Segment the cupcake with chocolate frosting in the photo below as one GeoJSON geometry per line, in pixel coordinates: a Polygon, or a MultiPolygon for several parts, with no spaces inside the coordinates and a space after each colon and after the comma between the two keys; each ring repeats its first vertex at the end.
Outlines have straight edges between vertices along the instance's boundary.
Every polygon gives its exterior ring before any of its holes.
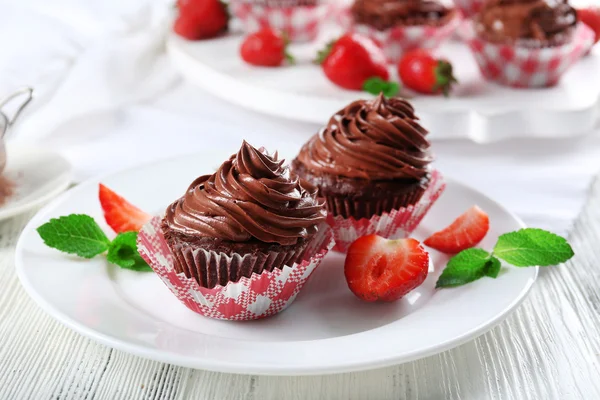
{"type": "Polygon", "coordinates": [[[435,48],[452,34],[460,22],[459,12],[450,4],[439,0],[355,0],[345,15],[340,18],[343,26],[351,30],[368,36],[381,44],[390,62],[396,62],[404,52],[417,48],[435,48]]]}
{"type": "Polygon", "coordinates": [[[590,49],[594,41],[594,33],[578,21],[576,11],[569,5],[567,0],[488,0],[480,11],[473,19],[473,35],[467,41],[485,78],[501,84],[516,87],[542,87],[555,85],[566,71],[590,49]]]}
{"type": "Polygon", "coordinates": [[[214,174],[199,177],[190,186],[184,195],[168,207],[161,226],[164,236],[175,258],[176,271],[196,280],[202,286],[208,288],[237,281],[242,278],[292,265],[303,258],[306,250],[326,216],[324,205],[316,199],[316,189],[300,181],[297,175],[289,171],[275,155],[271,156],[263,150],[259,150],[244,142],[239,152],[223,163],[214,174]]]}
{"type": "MultiPolygon", "coordinates": [[[[348,220],[357,221],[372,220],[374,225],[372,233],[391,234],[397,230],[381,224],[383,215],[404,215],[404,222],[409,221],[413,224],[431,204],[432,195],[423,196],[435,180],[432,191],[436,193],[440,190],[439,174],[434,174],[430,164],[433,159],[427,137],[427,130],[419,124],[412,105],[405,100],[397,98],[387,99],[382,95],[372,100],[357,100],[332,116],[327,126],[309,140],[302,148],[292,164],[293,170],[303,179],[318,187],[320,197],[325,199],[329,215],[328,222],[333,225],[346,224],[348,220]],[[427,207],[420,204],[424,196],[427,207]]],[[[398,225],[393,227],[409,232],[414,226],[398,225]]]]}
{"type": "Polygon", "coordinates": [[[577,15],[575,9],[568,4],[567,0],[489,0],[475,19],[475,25],[478,35],[485,40],[494,43],[503,43],[537,47],[562,45],[570,41],[577,24],[577,15]]]}
{"type": "Polygon", "coordinates": [[[437,0],[356,0],[352,6],[351,11],[355,22],[359,24],[366,24],[380,31],[399,26],[411,26],[420,25],[441,26],[448,22],[453,17],[455,13],[454,9],[445,5],[441,2],[437,0]]]}

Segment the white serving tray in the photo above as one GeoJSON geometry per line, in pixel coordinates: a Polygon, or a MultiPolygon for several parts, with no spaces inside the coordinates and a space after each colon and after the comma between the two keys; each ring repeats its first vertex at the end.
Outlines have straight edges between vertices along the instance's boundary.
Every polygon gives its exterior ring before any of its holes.
{"type": "MultiPolygon", "coordinates": [[[[432,139],[468,139],[482,143],[517,137],[535,137],[552,138],[576,136],[588,133],[596,127],[600,119],[600,48],[596,47],[591,54],[580,61],[567,72],[556,87],[539,89],[514,89],[486,82],[482,77],[467,46],[457,41],[450,41],[438,52],[453,63],[459,83],[450,97],[415,95],[407,91],[400,94],[410,97],[424,125],[430,130],[432,139]]],[[[316,51],[340,34],[329,28],[315,44],[290,46],[290,50],[298,60],[296,65],[277,68],[252,67],[243,62],[238,53],[243,36],[238,34],[202,41],[186,41],[171,33],[167,43],[168,52],[173,63],[187,79],[216,96],[243,107],[271,115],[324,125],[332,114],[353,100],[369,97],[368,93],[348,91],[338,88],[328,81],[319,67],[311,63],[316,51]]]]}

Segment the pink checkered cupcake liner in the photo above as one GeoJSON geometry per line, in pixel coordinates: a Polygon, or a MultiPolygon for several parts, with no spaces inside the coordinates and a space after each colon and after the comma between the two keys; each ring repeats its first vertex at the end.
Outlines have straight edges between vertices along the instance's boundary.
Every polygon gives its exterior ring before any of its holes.
{"type": "Polygon", "coordinates": [[[467,41],[474,55],[481,72],[486,79],[502,85],[520,88],[547,87],[556,85],[562,76],[570,67],[590,50],[594,42],[594,32],[583,24],[579,23],[570,42],[566,44],[558,46],[534,48],[515,45],[491,43],[477,37],[472,37],[467,41]]]}
{"type": "MultiPolygon", "coordinates": [[[[305,253],[305,258],[302,262],[271,271],[265,271],[260,274],[253,274],[250,278],[242,277],[238,282],[231,282],[224,286],[217,286],[211,289],[200,286],[197,281],[175,271],[173,257],[160,227],[161,217],[155,217],[144,226],[138,236],[138,250],[140,254],[176,297],[189,309],[203,316],[217,319],[238,321],[260,319],[279,313],[290,305],[311,275],[334,244],[332,232],[325,223],[311,242],[305,253]]],[[[211,257],[224,258],[229,261],[233,258],[226,255],[212,252],[211,257]]],[[[242,258],[241,254],[232,256],[242,258]]]]}
{"type": "Polygon", "coordinates": [[[445,183],[443,177],[439,171],[435,170],[432,172],[430,184],[419,201],[415,204],[375,216],[369,219],[365,218],[358,220],[351,218],[346,218],[329,214],[327,218],[327,223],[331,226],[335,240],[334,250],[339,252],[346,253],[349,247],[354,241],[360,237],[371,234],[375,234],[387,238],[404,238],[410,236],[419,224],[431,207],[437,200],[440,196],[445,188],[445,183]]]}
{"type": "Polygon", "coordinates": [[[314,40],[318,36],[321,25],[327,18],[331,10],[330,4],[322,4],[306,6],[301,6],[275,7],[262,4],[258,4],[246,1],[232,0],[229,6],[232,15],[239,19],[245,32],[252,33],[264,27],[270,27],[285,33],[290,41],[297,42],[305,42],[314,40]]]}
{"type": "Polygon", "coordinates": [[[335,15],[335,19],[344,29],[364,35],[371,38],[381,46],[389,62],[394,63],[398,61],[405,52],[418,48],[429,49],[434,49],[440,46],[443,42],[451,37],[462,21],[462,16],[457,12],[446,24],[439,26],[422,25],[412,26],[400,26],[381,31],[367,25],[361,24],[355,24],[349,8],[337,11],[335,15]]]}

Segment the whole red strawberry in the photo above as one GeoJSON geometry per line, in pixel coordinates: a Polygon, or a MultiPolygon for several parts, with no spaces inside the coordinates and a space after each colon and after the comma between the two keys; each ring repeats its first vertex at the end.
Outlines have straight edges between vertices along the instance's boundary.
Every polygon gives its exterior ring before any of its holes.
{"type": "Polygon", "coordinates": [[[453,75],[452,66],[449,62],[434,58],[428,51],[421,49],[417,49],[408,52],[403,55],[398,65],[398,73],[403,83],[408,87],[418,92],[426,94],[436,94],[441,93],[448,94],[453,84],[457,82],[453,75]]]}
{"type": "Polygon", "coordinates": [[[196,40],[215,37],[226,30],[229,17],[225,5],[218,0],[178,0],[179,15],[174,24],[174,31],[181,36],[190,40],[196,40]]]}
{"type": "Polygon", "coordinates": [[[581,9],[577,10],[577,15],[580,21],[585,24],[595,32],[595,43],[600,42],[600,7],[587,7],[589,8],[581,9]]]}
{"type": "Polygon", "coordinates": [[[367,235],[358,239],[349,247],[344,266],[344,272],[350,290],[360,299],[371,302],[378,301],[396,301],[418,286],[422,284],[428,274],[429,256],[417,240],[413,239],[407,239],[389,240],[376,235],[367,235]]]}
{"type": "Polygon", "coordinates": [[[423,242],[427,246],[448,254],[456,254],[465,249],[473,247],[483,240],[489,229],[489,218],[487,214],[477,206],[473,206],[454,221],[449,226],[442,230],[433,234],[423,242]]]}
{"type": "Polygon", "coordinates": [[[343,88],[353,90],[366,90],[374,94],[382,92],[388,96],[393,96],[398,89],[398,84],[388,82],[389,74],[385,55],[380,47],[370,38],[354,33],[347,33],[327,46],[327,48],[318,53],[317,62],[321,64],[325,74],[330,81],[343,88]]]}
{"type": "Polygon", "coordinates": [[[280,66],[286,58],[289,62],[293,62],[293,57],[286,52],[286,48],[287,42],[281,34],[268,27],[266,27],[246,37],[240,48],[240,53],[243,60],[250,64],[260,66],[267,66],[271,67],[280,66]]]}

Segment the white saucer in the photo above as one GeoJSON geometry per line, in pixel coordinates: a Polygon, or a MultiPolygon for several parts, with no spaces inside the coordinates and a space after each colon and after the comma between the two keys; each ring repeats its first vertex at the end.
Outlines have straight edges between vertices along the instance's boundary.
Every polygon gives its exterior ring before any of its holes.
{"type": "MultiPolygon", "coordinates": [[[[109,346],[147,358],[183,366],[233,373],[292,375],[334,373],[374,368],[410,361],[449,349],[480,335],[501,321],[520,304],[536,279],[538,268],[506,268],[496,280],[487,278],[459,288],[435,290],[434,285],[448,258],[436,252],[432,252],[432,268],[425,283],[398,302],[386,304],[369,304],[356,299],[346,286],[343,274],[343,255],[330,253],[289,309],[274,317],[252,322],[232,322],[213,320],[195,314],[180,303],[154,273],[137,273],[107,264],[103,258],[84,260],[71,257],[44,246],[35,229],[51,218],[72,213],[90,214],[105,227],[97,197],[99,180],[145,210],[158,211],[183,193],[194,178],[214,170],[232,151],[215,149],[209,152],[134,168],[86,182],[65,193],[38,213],[24,230],[16,248],[16,269],[23,286],[33,299],[47,312],[61,322],[84,335],[109,346]]],[[[523,227],[523,223],[501,206],[477,191],[449,178],[446,191],[422,223],[414,237],[421,239],[445,226],[474,203],[490,213],[491,229],[481,246],[490,249],[500,234],[523,227]]]]}
{"type": "Polygon", "coordinates": [[[71,182],[72,176],[71,164],[58,153],[31,147],[8,146],[7,148],[7,164],[3,176],[15,184],[14,193],[0,208],[0,221],[9,218],[40,206],[65,190],[71,182]]]}

